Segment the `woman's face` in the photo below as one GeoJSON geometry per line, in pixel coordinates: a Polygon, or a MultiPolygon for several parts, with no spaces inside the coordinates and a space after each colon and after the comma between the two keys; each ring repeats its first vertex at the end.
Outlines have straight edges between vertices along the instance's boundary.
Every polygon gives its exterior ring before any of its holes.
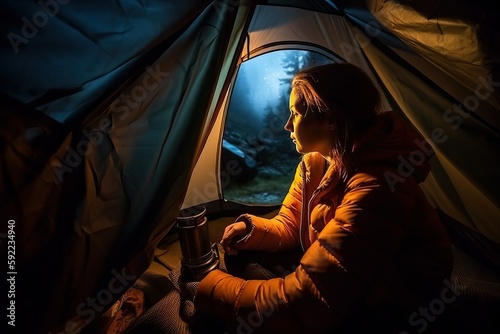
{"type": "Polygon", "coordinates": [[[310,111],[306,113],[306,107],[302,99],[297,94],[295,89],[292,89],[290,96],[290,115],[284,127],[290,134],[291,139],[295,143],[297,152],[304,154],[312,152],[318,152],[327,157],[329,156],[332,145],[332,136],[330,126],[326,120],[318,113],[310,111]]]}

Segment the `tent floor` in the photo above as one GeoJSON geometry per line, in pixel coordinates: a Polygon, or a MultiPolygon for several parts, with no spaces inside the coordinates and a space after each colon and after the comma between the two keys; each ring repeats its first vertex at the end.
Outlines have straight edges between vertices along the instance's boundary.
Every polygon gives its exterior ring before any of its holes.
{"type": "MultiPolygon", "coordinates": [[[[160,242],[155,251],[154,258],[148,269],[144,273],[126,293],[97,321],[86,329],[84,333],[117,334],[124,333],[128,326],[138,317],[160,301],[171,290],[172,286],[169,279],[170,273],[173,269],[180,266],[180,260],[182,255],[181,248],[177,233],[173,231],[167,234],[160,242]],[[120,309],[122,309],[124,303],[130,303],[134,309],[133,316],[122,314],[120,317],[120,309]]],[[[233,222],[238,217],[224,217],[208,221],[210,243],[215,243],[221,240],[225,227],[233,222]]],[[[219,254],[222,259],[224,256],[224,251],[222,246],[218,245],[219,254]]],[[[261,215],[272,217],[277,213],[273,211],[267,215],[261,215]]]]}
{"type": "MultiPolygon", "coordinates": [[[[448,319],[452,324],[452,333],[461,330],[470,331],[484,334],[488,333],[500,333],[500,281],[500,273],[494,272],[471,257],[453,244],[454,260],[454,268],[450,283],[457,298],[450,304],[446,306],[445,315],[439,317],[448,319]]],[[[173,286],[169,276],[172,269],[180,266],[181,248],[176,233],[169,233],[160,243],[156,250],[154,259],[150,266],[134,285],[91,329],[91,333],[110,334],[117,334],[126,333],[130,325],[154,306],[163,303],[169,298],[168,293],[172,290],[173,286]],[[128,303],[128,307],[122,307],[128,303]],[[130,305],[134,310],[130,311],[130,305]]],[[[209,221],[209,236],[212,242],[220,241],[225,227],[234,221],[235,217],[224,217],[209,221]]],[[[222,259],[224,255],[223,248],[219,245],[219,252],[222,259]]],[[[444,303],[437,303],[431,307],[436,307],[444,303]]],[[[174,299],[173,303],[178,303],[179,299],[174,299]]],[[[182,333],[177,329],[175,333],[182,333]]],[[[268,215],[273,216],[275,211],[268,215]]],[[[165,329],[159,332],[165,333],[165,329]]],[[[148,321],[155,321],[150,318],[148,321]]]]}

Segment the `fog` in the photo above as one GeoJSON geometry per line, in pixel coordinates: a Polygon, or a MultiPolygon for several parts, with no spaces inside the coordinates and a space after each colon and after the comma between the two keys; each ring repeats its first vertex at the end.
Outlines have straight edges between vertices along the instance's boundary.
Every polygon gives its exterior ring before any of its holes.
{"type": "Polygon", "coordinates": [[[273,52],[255,58],[242,64],[240,67],[231,100],[229,114],[237,113],[241,115],[245,115],[244,118],[257,126],[261,125],[267,110],[271,107],[276,106],[280,100],[280,91],[282,88],[280,84],[280,79],[286,78],[286,74],[282,66],[281,61],[283,57],[283,52],[273,52]]]}
{"type": "Polygon", "coordinates": [[[291,77],[302,68],[331,61],[322,55],[314,52],[299,50],[282,50],[267,53],[256,57],[244,62],[240,65],[231,98],[226,126],[231,131],[237,131],[244,135],[248,134],[266,126],[265,122],[274,117],[285,122],[288,116],[288,103],[291,77]]]}

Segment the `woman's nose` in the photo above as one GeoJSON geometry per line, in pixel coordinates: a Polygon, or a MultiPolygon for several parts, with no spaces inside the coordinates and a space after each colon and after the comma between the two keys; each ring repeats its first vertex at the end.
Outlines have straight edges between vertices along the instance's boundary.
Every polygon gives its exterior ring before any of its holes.
{"type": "Polygon", "coordinates": [[[287,121],[284,126],[284,129],[290,132],[293,132],[293,124],[291,119],[291,117],[292,119],[291,114],[288,119],[287,120],[287,121]]]}

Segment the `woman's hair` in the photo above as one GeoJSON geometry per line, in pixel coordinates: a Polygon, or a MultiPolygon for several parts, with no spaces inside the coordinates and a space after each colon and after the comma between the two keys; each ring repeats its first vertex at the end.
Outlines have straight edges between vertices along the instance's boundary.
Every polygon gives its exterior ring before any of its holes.
{"type": "Polygon", "coordinates": [[[321,114],[333,127],[332,132],[333,142],[331,156],[335,164],[340,177],[345,181],[353,173],[352,152],[353,146],[355,142],[375,120],[379,110],[380,96],[378,91],[368,76],[359,67],[346,63],[332,63],[302,70],[295,75],[292,80],[292,88],[306,106],[306,114],[312,112],[321,114]]]}

